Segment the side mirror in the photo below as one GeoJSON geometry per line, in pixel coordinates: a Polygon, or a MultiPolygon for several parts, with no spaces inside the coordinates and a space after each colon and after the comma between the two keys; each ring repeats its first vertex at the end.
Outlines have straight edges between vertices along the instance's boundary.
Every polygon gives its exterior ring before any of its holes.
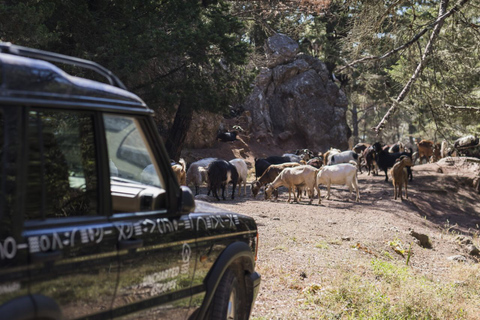
{"type": "Polygon", "coordinates": [[[181,186],[181,190],[180,209],[180,213],[185,214],[187,214],[195,211],[195,203],[194,196],[190,188],[186,186],[181,186]]]}

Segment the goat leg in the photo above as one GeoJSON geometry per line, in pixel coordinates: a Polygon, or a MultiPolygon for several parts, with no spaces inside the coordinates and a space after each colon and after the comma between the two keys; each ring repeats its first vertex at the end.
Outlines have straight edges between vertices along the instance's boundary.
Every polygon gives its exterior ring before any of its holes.
{"type": "Polygon", "coordinates": [[[232,201],[234,199],[235,191],[236,183],[233,184],[233,185],[231,197],[232,201]]]}
{"type": "Polygon", "coordinates": [[[221,187],[222,191],[222,196],[223,200],[226,200],[225,195],[225,191],[226,185],[224,184],[223,183],[221,187]]]}

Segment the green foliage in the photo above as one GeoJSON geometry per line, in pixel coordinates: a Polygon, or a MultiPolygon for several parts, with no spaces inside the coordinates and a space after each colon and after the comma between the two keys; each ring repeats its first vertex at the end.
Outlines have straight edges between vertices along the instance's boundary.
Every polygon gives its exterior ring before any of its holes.
{"type": "Polygon", "coordinates": [[[479,7],[470,4],[446,20],[426,67],[396,114],[387,125],[382,137],[376,137],[371,128],[379,122],[412,75],[421,58],[430,35],[429,30],[413,44],[385,58],[369,60],[338,71],[343,66],[355,60],[371,56],[379,57],[410,41],[422,30],[435,21],[438,13],[438,1],[378,1],[336,0],[291,2],[283,0],[235,1],[136,0],[128,1],[99,0],[95,1],[24,0],[20,1],[5,1],[0,4],[0,40],[78,56],[93,60],[113,70],[128,86],[145,99],[150,106],[165,111],[174,110],[181,100],[191,109],[224,112],[228,105],[241,103],[250,90],[250,86],[258,69],[264,66],[264,43],[267,38],[277,32],[286,34],[298,42],[302,52],[321,58],[338,78],[349,79],[341,84],[353,109],[354,104],[357,111],[357,123],[350,122],[350,127],[358,126],[360,139],[369,142],[376,140],[413,142],[412,137],[451,140],[466,134],[480,134],[477,120],[479,111],[459,111],[445,106],[478,107],[480,71],[480,35],[478,31],[479,7]]]}
{"type": "MultiPolygon", "coordinates": [[[[226,110],[227,106],[240,100],[248,93],[253,74],[244,67],[248,60],[249,44],[242,40],[243,24],[229,13],[229,5],[222,0],[204,7],[200,1],[169,0],[145,1],[141,0],[123,1],[100,0],[96,1],[74,1],[48,0],[34,1],[8,2],[0,5],[0,40],[89,59],[104,65],[118,75],[129,87],[142,96],[151,107],[165,109],[175,107],[182,99],[191,109],[205,109],[215,112],[226,110]]],[[[77,75],[83,76],[85,71],[71,70],[77,75]]]]}
{"type": "MultiPolygon", "coordinates": [[[[427,66],[400,107],[401,113],[397,113],[387,125],[384,137],[388,143],[408,134],[404,128],[409,127],[408,136],[437,140],[446,139],[450,141],[467,134],[480,134],[475,127],[478,111],[462,112],[447,108],[445,105],[478,107],[478,95],[474,95],[478,89],[479,66],[478,59],[480,35],[476,27],[478,23],[478,7],[468,5],[459,12],[447,19],[434,46],[434,51],[427,61],[427,66]]],[[[351,20],[352,27],[346,38],[342,40],[342,47],[346,61],[351,61],[369,56],[381,56],[413,39],[418,33],[435,20],[438,14],[438,2],[423,1],[417,2],[363,2],[349,1],[349,5],[356,11],[351,20]]],[[[413,74],[421,59],[430,35],[429,30],[412,45],[385,59],[374,59],[369,62],[355,65],[353,75],[359,72],[358,82],[359,86],[350,88],[353,96],[357,95],[362,96],[364,101],[369,101],[389,107],[413,74]],[[382,90],[382,85],[371,81],[371,78],[361,76],[364,72],[382,77],[389,90],[382,90]],[[370,90],[375,87],[381,90],[370,90]]],[[[366,116],[362,121],[369,122],[368,128],[379,121],[366,116]]],[[[405,136],[402,141],[408,142],[405,136]]]]}
{"type": "Polygon", "coordinates": [[[463,279],[461,287],[446,279],[434,280],[418,274],[407,267],[399,265],[393,262],[386,262],[379,259],[373,259],[370,264],[370,268],[354,268],[350,265],[336,266],[337,273],[335,277],[329,277],[315,290],[303,290],[304,300],[302,307],[308,310],[317,310],[319,319],[442,319],[470,319],[475,318],[476,314],[475,302],[478,297],[476,290],[478,286],[478,267],[468,267],[463,270],[455,268],[455,273],[459,279],[463,279]]]}

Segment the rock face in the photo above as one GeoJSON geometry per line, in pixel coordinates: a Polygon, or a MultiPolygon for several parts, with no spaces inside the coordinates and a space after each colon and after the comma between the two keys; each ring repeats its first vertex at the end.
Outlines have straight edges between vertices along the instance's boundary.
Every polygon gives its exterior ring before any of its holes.
{"type": "Polygon", "coordinates": [[[268,39],[266,43],[267,63],[268,68],[263,69],[257,77],[252,93],[247,98],[244,105],[245,109],[250,111],[252,119],[252,135],[258,140],[273,138],[278,143],[284,143],[291,139],[302,142],[297,148],[308,148],[325,151],[331,147],[339,148],[343,150],[348,148],[348,140],[350,133],[346,120],[347,100],[345,95],[329,77],[329,73],[325,64],[318,59],[304,54],[297,54],[299,49],[298,44],[285,35],[278,34],[268,39]]]}
{"type": "Polygon", "coordinates": [[[200,113],[194,112],[193,120],[192,122],[185,141],[185,146],[188,148],[208,148],[212,146],[216,141],[217,136],[217,132],[219,128],[223,118],[221,115],[208,112],[202,112],[200,113]]]}

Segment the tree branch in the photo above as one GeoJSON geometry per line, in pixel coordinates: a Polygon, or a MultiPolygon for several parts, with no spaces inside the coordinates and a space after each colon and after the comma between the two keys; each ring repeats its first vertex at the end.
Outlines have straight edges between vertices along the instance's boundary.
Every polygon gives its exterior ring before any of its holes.
{"type": "Polygon", "coordinates": [[[450,109],[452,109],[460,111],[480,111],[480,107],[461,106],[456,106],[445,104],[444,106],[450,109]]]}
{"type": "Polygon", "coordinates": [[[186,65],[186,63],[184,63],[179,66],[170,70],[166,73],[165,74],[161,74],[156,77],[150,81],[149,82],[140,84],[130,89],[133,91],[141,89],[159,81],[160,80],[169,76],[184,68],[186,65]]]}
{"type": "Polygon", "coordinates": [[[384,127],[386,122],[390,119],[397,110],[400,103],[405,99],[413,84],[416,80],[421,74],[424,68],[427,63],[427,58],[433,50],[433,45],[444,23],[445,19],[460,9],[463,5],[470,0],[460,0],[452,9],[445,13],[449,0],[442,0],[440,4],[438,21],[434,28],[429,40],[425,48],[425,50],[420,62],[417,67],[414,73],[385,115],[377,126],[373,128],[378,135],[384,127]]]}
{"type": "Polygon", "coordinates": [[[407,48],[416,42],[429,30],[436,27],[439,23],[443,24],[444,20],[460,9],[464,5],[470,0],[460,0],[454,7],[444,14],[439,16],[436,20],[414,36],[411,40],[400,46],[388,52],[381,56],[370,56],[355,60],[347,65],[340,68],[336,70],[337,74],[347,68],[351,68],[355,65],[359,63],[364,63],[368,61],[375,60],[381,60],[386,58],[402,50],[407,48]]]}

